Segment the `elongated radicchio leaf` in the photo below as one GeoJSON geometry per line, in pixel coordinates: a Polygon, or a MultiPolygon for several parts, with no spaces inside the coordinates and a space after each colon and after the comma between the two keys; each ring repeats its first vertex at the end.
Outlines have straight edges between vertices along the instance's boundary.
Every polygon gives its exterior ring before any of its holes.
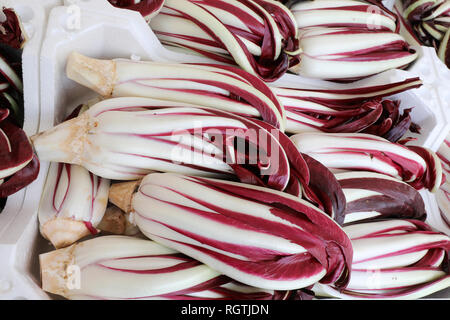
{"type": "Polygon", "coordinates": [[[418,52],[410,46],[403,36],[391,31],[377,31],[354,29],[347,27],[318,27],[316,28],[304,28],[300,33],[300,41],[303,50],[298,68],[297,73],[306,77],[342,82],[350,82],[380,73],[387,70],[406,67],[418,58],[418,52]],[[350,50],[343,47],[341,43],[355,43],[362,42],[358,50],[350,50]]]}
{"type": "Polygon", "coordinates": [[[145,177],[133,199],[133,207],[137,224],[143,233],[150,238],[207,264],[213,268],[238,281],[262,288],[282,290],[305,288],[318,281],[322,283],[333,283],[339,287],[345,287],[349,279],[346,266],[352,259],[352,250],[346,235],[332,219],[321,210],[298,198],[283,192],[229,181],[167,174],[151,174],[145,177]],[[214,235],[210,231],[215,230],[214,235]]]}
{"type": "Polygon", "coordinates": [[[260,0],[166,0],[164,7],[160,14],[152,20],[150,26],[155,33],[165,45],[184,49],[207,57],[222,63],[239,65],[244,70],[260,77],[266,81],[273,81],[281,77],[290,68],[299,63],[299,47],[297,25],[292,15],[285,6],[274,1],[260,0]]]}
{"type": "Polygon", "coordinates": [[[381,103],[383,108],[383,112],[377,121],[361,132],[368,133],[380,136],[392,142],[397,142],[409,131],[416,133],[420,133],[420,126],[412,122],[410,114],[412,112],[412,108],[403,109],[403,114],[400,113],[400,101],[384,100],[381,103]]]}
{"type": "Polygon", "coordinates": [[[384,6],[381,1],[356,1],[352,0],[340,1],[339,0],[323,1],[318,0],[316,1],[298,1],[294,4],[288,4],[295,16],[300,29],[309,28],[320,26],[333,27],[342,27],[351,28],[355,30],[367,29],[373,31],[380,31],[380,30],[396,32],[398,31],[397,17],[384,6]]]}
{"type": "Polygon", "coordinates": [[[443,0],[431,0],[427,1],[423,0],[403,0],[403,16],[405,19],[404,24],[409,33],[412,33],[415,39],[423,45],[433,47],[436,49],[439,58],[450,68],[449,48],[450,26],[450,5],[449,1],[443,0]]]}
{"type": "Polygon", "coordinates": [[[39,173],[40,165],[38,158],[34,155],[32,160],[25,167],[14,174],[5,180],[0,186],[0,198],[5,198],[19,191],[27,186],[34,181],[37,177],[39,173]]]}
{"type": "Polygon", "coordinates": [[[10,112],[6,109],[0,109],[0,180],[3,180],[0,186],[0,198],[5,198],[15,193],[28,185],[36,179],[39,171],[39,160],[34,154],[31,145],[25,132],[10,121],[7,117],[10,112]]]}
{"type": "Polygon", "coordinates": [[[436,197],[439,207],[442,219],[446,225],[450,228],[450,133],[439,148],[437,154],[441,162],[443,170],[445,177],[444,182],[437,193],[436,197]]]}
{"type": "Polygon", "coordinates": [[[15,173],[27,165],[33,159],[33,150],[26,134],[22,129],[13,124],[7,119],[0,122],[0,178],[3,179],[15,173]]]}
{"type": "Polygon", "coordinates": [[[149,61],[137,61],[121,59],[107,60],[94,59],[74,52],[68,57],[67,74],[69,78],[97,92],[104,97],[143,97],[190,104],[195,106],[212,108],[231,112],[245,117],[260,118],[283,130],[285,126],[285,117],[284,110],[277,98],[266,84],[259,78],[239,68],[214,64],[191,64],[165,63],[149,61]]]}
{"type": "Polygon", "coordinates": [[[352,133],[361,132],[368,133],[383,137],[392,142],[396,142],[402,138],[408,130],[415,133],[420,133],[420,127],[411,121],[411,108],[404,109],[402,114],[400,107],[401,101],[388,99],[384,97],[418,87],[423,85],[419,78],[410,78],[394,83],[385,83],[380,85],[359,87],[356,85],[349,89],[318,89],[311,85],[302,84],[297,87],[273,87],[272,91],[276,94],[286,110],[287,121],[286,131],[291,133],[312,132],[319,131],[331,133],[352,133]]]}
{"type": "Polygon", "coordinates": [[[448,254],[450,247],[450,240],[448,236],[434,230],[427,224],[418,220],[402,219],[388,220],[353,224],[343,228],[351,239],[354,250],[354,257],[352,265],[352,277],[348,285],[344,290],[331,286],[319,284],[315,285],[313,290],[317,295],[347,299],[418,299],[448,288],[450,284],[450,277],[448,267],[448,254]]]}
{"type": "Polygon", "coordinates": [[[441,42],[439,46],[438,55],[441,60],[446,64],[446,66],[450,68],[450,25],[449,27],[441,42]]]}
{"type": "MultiPolygon", "coordinates": [[[[106,178],[118,180],[129,180],[138,179],[153,170],[195,174],[212,177],[223,176],[240,180],[247,183],[262,185],[279,190],[284,190],[289,182],[290,168],[286,152],[273,134],[251,120],[228,112],[210,108],[197,108],[193,105],[143,98],[115,98],[100,102],[78,117],[60,124],[54,130],[32,137],[34,145],[40,158],[50,159],[55,162],[65,162],[84,166],[96,175],[106,178]],[[132,132],[131,125],[124,131],[118,127],[118,132],[98,130],[90,136],[92,143],[102,145],[101,154],[121,154],[129,159],[124,161],[113,156],[105,156],[110,162],[95,163],[97,161],[84,162],[71,157],[74,150],[67,150],[69,157],[59,158],[60,152],[43,151],[42,148],[59,149],[61,145],[50,141],[44,142],[51,135],[60,140],[60,131],[72,130],[76,127],[90,126],[88,118],[98,123],[98,128],[121,119],[122,123],[132,123],[135,128],[140,127],[140,134],[127,134],[132,132]],[[124,139],[128,142],[120,145],[105,143],[109,139],[124,139]],[[152,145],[167,146],[163,149],[148,147],[152,145]],[[162,122],[165,127],[158,127],[162,122]]],[[[97,151],[87,148],[85,158],[99,159],[97,151]]],[[[66,142],[73,141],[71,135],[66,142]]]]}
{"type": "Polygon", "coordinates": [[[154,16],[157,15],[162,8],[164,4],[164,0],[108,0],[113,6],[121,8],[126,9],[137,11],[148,21],[154,16]]]}
{"type": "Polygon", "coordinates": [[[3,13],[7,19],[0,23],[0,43],[5,44],[13,48],[18,49],[22,49],[27,39],[18,16],[14,10],[10,8],[3,8],[3,13]]]}
{"type": "MultiPolygon", "coordinates": [[[[344,220],[345,198],[341,187],[333,174],[323,165],[306,154],[300,153],[293,142],[289,138],[288,136],[281,132],[277,132],[275,135],[286,153],[289,160],[291,176],[287,187],[284,191],[296,196],[299,196],[315,205],[322,210],[329,214],[337,223],[342,224],[344,220]]],[[[252,120],[263,127],[267,130],[273,132],[277,129],[268,124],[258,120],[252,120]]]]}
{"type": "Polygon", "coordinates": [[[308,299],[310,293],[306,291],[280,291],[257,288],[242,284],[181,253],[158,244],[147,239],[123,236],[110,236],[98,237],[75,244],[68,248],[59,249],[40,255],[40,265],[42,277],[42,286],[45,291],[60,295],[68,299],[99,300],[146,300],[150,299],[177,300],[301,300],[308,299]],[[68,277],[67,267],[63,263],[55,265],[56,261],[65,260],[68,256],[72,265],[80,265],[81,286],[77,289],[72,287],[66,288],[61,284],[66,281],[57,281],[68,277]]]}
{"type": "Polygon", "coordinates": [[[417,190],[403,182],[385,175],[371,172],[360,171],[341,173],[335,175],[343,189],[347,202],[345,213],[345,224],[368,220],[392,218],[396,218],[425,220],[426,216],[425,205],[423,199],[417,190]]]}
{"type": "Polygon", "coordinates": [[[290,137],[300,151],[311,156],[332,170],[367,171],[382,173],[403,181],[418,189],[426,188],[432,192],[436,192],[442,182],[442,166],[436,154],[428,149],[416,146],[405,146],[397,143],[393,143],[383,138],[363,133],[323,133],[303,133],[294,135],[290,137]]]}

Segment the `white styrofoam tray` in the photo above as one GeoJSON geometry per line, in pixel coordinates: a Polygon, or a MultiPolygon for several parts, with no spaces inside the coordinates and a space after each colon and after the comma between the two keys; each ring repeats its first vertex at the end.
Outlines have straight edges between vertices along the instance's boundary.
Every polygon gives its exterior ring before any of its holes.
{"type": "MultiPolygon", "coordinates": [[[[114,8],[105,0],[74,0],[61,2],[56,0],[39,1],[29,0],[11,0],[13,8],[25,2],[32,9],[36,31],[25,49],[23,57],[26,76],[25,83],[26,107],[25,124],[26,132],[30,135],[50,128],[62,120],[77,105],[95,96],[93,92],[69,80],[65,75],[66,60],[71,51],[76,51],[95,58],[123,58],[138,57],[143,60],[182,62],[211,62],[201,57],[172,52],[164,48],[138,12],[114,8]],[[44,23],[48,12],[48,24],[44,23]]],[[[0,299],[45,299],[52,298],[40,289],[40,279],[38,261],[38,254],[51,250],[47,241],[41,237],[38,230],[37,209],[42,189],[47,175],[49,163],[42,162],[39,177],[34,183],[8,200],[6,208],[0,215],[0,251],[3,257],[8,257],[0,265],[0,299]]],[[[415,122],[425,128],[421,143],[434,149],[439,142],[438,131],[450,122],[440,107],[421,99],[417,92],[407,92],[401,97],[409,102],[402,107],[411,107],[410,102],[417,106],[412,115],[415,122]]],[[[450,296],[447,292],[442,297],[450,296]]]]}

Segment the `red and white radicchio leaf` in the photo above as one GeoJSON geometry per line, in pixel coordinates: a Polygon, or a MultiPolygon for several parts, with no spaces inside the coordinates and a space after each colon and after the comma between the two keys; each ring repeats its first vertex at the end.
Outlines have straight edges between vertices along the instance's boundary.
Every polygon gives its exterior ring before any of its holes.
{"type": "Polygon", "coordinates": [[[145,19],[148,22],[155,16],[159,13],[163,6],[165,0],[107,0],[114,6],[120,8],[138,11],[145,19]]]}
{"type": "Polygon", "coordinates": [[[50,161],[81,165],[93,173],[103,178],[119,180],[130,180],[139,179],[153,171],[172,172],[205,176],[238,179],[247,183],[266,186],[279,190],[284,190],[289,182],[290,168],[286,153],[274,135],[253,121],[221,110],[199,107],[190,104],[144,98],[117,98],[105,100],[96,104],[77,118],[67,121],[47,131],[32,137],[34,147],[40,158],[50,161]]]}
{"type": "Polygon", "coordinates": [[[348,267],[352,260],[352,250],[350,241],[338,224],[322,211],[307,202],[286,193],[251,185],[221,180],[166,174],[154,173],[143,178],[138,191],[133,196],[132,203],[136,224],[146,236],[162,244],[175,249],[242,283],[267,289],[286,290],[305,288],[317,282],[334,284],[338,287],[345,287],[349,279],[348,267]]]}
{"type": "Polygon", "coordinates": [[[445,181],[437,192],[436,197],[439,206],[440,212],[442,219],[449,229],[450,227],[450,135],[448,135],[442,144],[437,152],[437,155],[440,159],[445,177],[445,181]]]}
{"type": "Polygon", "coordinates": [[[380,73],[386,70],[404,68],[417,59],[418,54],[399,33],[384,31],[356,30],[346,27],[329,28],[325,27],[302,29],[300,33],[300,41],[303,52],[296,73],[306,77],[338,81],[352,81],[380,73]]]}
{"type": "Polygon", "coordinates": [[[381,1],[366,1],[344,0],[319,1],[299,1],[289,7],[296,19],[299,28],[324,27],[345,27],[357,29],[365,29],[375,31],[386,31],[397,32],[397,20],[396,15],[389,11],[382,5],[381,1]]]}
{"type": "Polygon", "coordinates": [[[409,185],[399,180],[386,175],[372,172],[362,171],[355,171],[353,172],[337,173],[336,177],[342,187],[346,199],[345,220],[345,224],[370,220],[392,218],[413,219],[424,220],[427,216],[423,199],[418,191],[409,185]]]}
{"type": "Polygon", "coordinates": [[[313,289],[316,295],[346,299],[419,299],[450,287],[450,276],[448,268],[448,253],[450,249],[450,238],[446,235],[433,230],[430,226],[418,220],[396,219],[373,222],[359,223],[344,227],[345,231],[352,240],[354,253],[350,281],[348,285],[344,290],[328,285],[316,284],[313,289]]]}
{"type": "Polygon", "coordinates": [[[395,6],[397,11],[401,12],[404,19],[403,23],[405,28],[419,44],[435,48],[439,58],[450,68],[449,40],[450,36],[450,2],[446,0],[404,0],[395,6]]]}
{"type": "Polygon", "coordinates": [[[404,146],[400,144],[391,142],[383,138],[368,134],[358,133],[351,134],[343,133],[302,133],[291,136],[291,140],[295,143],[300,152],[308,154],[332,170],[361,171],[370,171],[385,174],[401,180],[419,190],[425,188],[433,192],[437,191],[442,182],[442,166],[435,153],[428,149],[416,146],[404,146]]]}
{"type": "Polygon", "coordinates": [[[39,207],[38,215],[40,226],[40,231],[43,237],[49,240],[55,248],[60,248],[68,246],[82,238],[91,234],[95,235],[98,233],[97,226],[101,221],[105,212],[108,200],[109,184],[109,180],[100,178],[89,172],[85,168],[75,165],[56,163],[51,163],[47,179],[43,191],[39,207]]]}
{"type": "Polygon", "coordinates": [[[297,24],[291,12],[283,5],[275,1],[267,0],[166,0],[162,12],[151,21],[150,26],[162,43],[170,47],[187,50],[195,54],[200,54],[220,63],[229,64],[236,64],[246,71],[267,81],[273,81],[281,77],[290,68],[299,63],[299,48],[297,24]]]}
{"type": "Polygon", "coordinates": [[[290,164],[290,175],[289,182],[284,191],[295,196],[302,198],[310,202],[331,216],[336,221],[341,225],[344,220],[345,197],[339,184],[335,177],[327,168],[317,161],[305,154],[300,153],[289,137],[275,128],[268,124],[258,120],[252,120],[268,131],[276,133],[274,135],[278,140],[280,144],[285,151],[290,164]]]}
{"type": "Polygon", "coordinates": [[[35,154],[32,159],[23,169],[18,171],[14,174],[3,180],[3,183],[0,183],[0,198],[5,198],[19,191],[27,186],[35,180],[36,180],[39,173],[40,168],[40,164],[39,160],[35,154]]]}
{"type": "Polygon", "coordinates": [[[207,107],[230,112],[246,117],[259,118],[284,131],[286,118],[285,111],[274,94],[264,82],[256,76],[236,67],[205,64],[186,64],[162,63],[147,61],[137,61],[121,59],[109,60],[101,60],[90,58],[74,52],[69,56],[67,66],[67,76],[71,79],[90,88],[105,97],[143,97],[187,103],[203,107],[207,107]]]}
{"type": "Polygon", "coordinates": [[[68,299],[97,300],[236,300],[284,300],[302,297],[295,292],[267,290],[248,286],[234,281],[203,264],[174,250],[165,247],[150,240],[124,236],[103,236],[77,243],[67,248],[60,249],[39,255],[43,289],[48,292],[60,295],[68,299]],[[66,280],[70,275],[70,266],[80,268],[80,285],[78,289],[74,286],[66,287],[66,280]]]}
{"type": "Polygon", "coordinates": [[[348,89],[328,89],[316,88],[312,85],[300,84],[296,87],[280,86],[271,89],[276,94],[286,110],[287,121],[286,131],[292,133],[310,132],[351,133],[363,132],[381,136],[393,142],[400,140],[408,130],[416,133],[421,128],[412,122],[410,114],[412,108],[404,109],[403,114],[400,109],[400,101],[393,101],[384,97],[414,88],[420,87],[422,83],[419,78],[411,78],[399,82],[367,87],[360,87],[348,89]]]}
{"type": "Polygon", "coordinates": [[[15,49],[22,49],[24,45],[27,40],[27,37],[24,31],[19,17],[16,12],[12,9],[3,7],[2,11],[5,18],[4,22],[0,22],[0,43],[5,44],[15,49]]]}
{"type": "Polygon", "coordinates": [[[0,180],[11,176],[25,167],[33,158],[33,150],[26,134],[22,129],[13,124],[7,119],[0,122],[0,180]]]}

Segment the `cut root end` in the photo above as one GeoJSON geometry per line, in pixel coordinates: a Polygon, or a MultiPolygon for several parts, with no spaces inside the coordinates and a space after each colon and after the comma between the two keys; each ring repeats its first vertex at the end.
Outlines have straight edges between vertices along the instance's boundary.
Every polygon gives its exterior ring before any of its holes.
{"type": "Polygon", "coordinates": [[[126,213],[129,213],[133,211],[132,204],[132,199],[134,194],[139,187],[142,180],[137,180],[137,181],[118,183],[111,186],[109,194],[109,201],[116,206],[126,213]]]}
{"type": "Polygon", "coordinates": [[[90,58],[76,52],[70,54],[66,68],[66,75],[72,80],[82,85],[95,91],[104,97],[111,96],[116,76],[116,63],[112,60],[103,60],[90,58]]]}
{"type": "Polygon", "coordinates": [[[45,223],[42,227],[41,231],[43,236],[51,242],[56,249],[63,248],[71,245],[82,238],[91,234],[89,230],[83,222],[64,218],[56,218],[45,223]]]}

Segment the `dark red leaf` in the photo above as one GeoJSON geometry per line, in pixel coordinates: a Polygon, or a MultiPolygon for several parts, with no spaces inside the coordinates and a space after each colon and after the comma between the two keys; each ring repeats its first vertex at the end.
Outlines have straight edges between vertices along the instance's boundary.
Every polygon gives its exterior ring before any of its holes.
{"type": "Polygon", "coordinates": [[[0,23],[0,43],[3,43],[13,48],[17,49],[21,49],[25,43],[26,39],[25,35],[21,27],[21,24],[19,18],[13,9],[7,8],[3,8],[3,12],[6,17],[5,21],[0,23]]]}
{"type": "Polygon", "coordinates": [[[4,183],[0,185],[0,198],[5,198],[15,193],[24,188],[34,181],[37,177],[39,173],[40,165],[38,158],[34,155],[32,160],[28,164],[28,165],[7,179],[6,179],[4,183]]]}

